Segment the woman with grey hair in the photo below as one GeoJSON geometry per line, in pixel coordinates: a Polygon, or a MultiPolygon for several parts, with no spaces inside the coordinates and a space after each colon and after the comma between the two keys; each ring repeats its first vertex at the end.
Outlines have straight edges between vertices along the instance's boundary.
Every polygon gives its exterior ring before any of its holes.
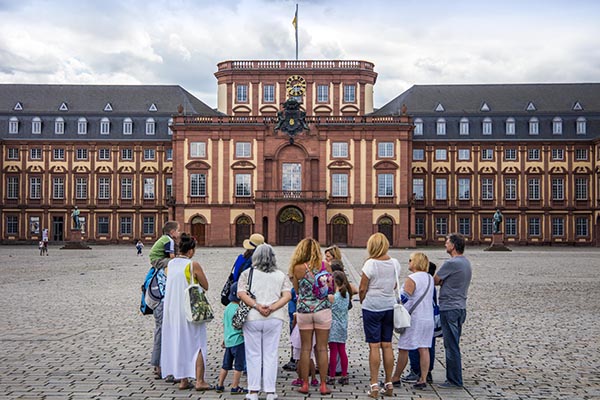
{"type": "Polygon", "coordinates": [[[243,327],[247,368],[248,386],[249,394],[245,397],[250,400],[258,400],[258,392],[262,391],[267,394],[266,399],[273,400],[278,397],[275,392],[278,367],[278,348],[283,325],[288,319],[286,304],[290,301],[292,284],[287,275],[278,269],[273,248],[267,244],[261,244],[256,249],[252,257],[252,268],[247,269],[240,275],[237,294],[240,300],[252,308],[243,327]],[[255,298],[251,297],[248,292],[252,293],[255,298]]]}

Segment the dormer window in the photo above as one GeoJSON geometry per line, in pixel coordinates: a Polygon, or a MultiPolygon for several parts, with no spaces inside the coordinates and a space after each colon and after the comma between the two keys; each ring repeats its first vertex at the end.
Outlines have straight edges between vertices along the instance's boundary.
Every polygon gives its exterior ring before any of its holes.
{"type": "Polygon", "coordinates": [[[87,121],[85,117],[82,117],[78,119],[78,131],[77,129],[78,134],[82,135],[87,134],[87,121]]]}
{"type": "Polygon", "coordinates": [[[9,121],[9,134],[17,134],[19,129],[19,121],[17,117],[11,117],[9,121]]]}
{"type": "Polygon", "coordinates": [[[505,123],[505,131],[506,135],[515,135],[516,130],[515,127],[515,119],[511,117],[508,117],[505,123]]]}
{"type": "Polygon", "coordinates": [[[64,134],[64,119],[61,117],[57,117],[55,120],[55,134],[64,134]]]}
{"type": "Polygon", "coordinates": [[[576,123],[576,133],[579,134],[586,134],[586,119],[583,117],[578,117],[576,123]]]}
{"type": "Polygon", "coordinates": [[[418,118],[414,120],[414,135],[423,135],[423,120],[419,118],[418,118]]]}
{"type": "Polygon", "coordinates": [[[42,124],[41,118],[39,117],[34,117],[32,120],[32,134],[41,134],[42,124]]]}
{"type": "Polygon", "coordinates": [[[482,124],[482,131],[483,135],[492,135],[492,119],[488,117],[485,117],[482,124]]]}
{"type": "Polygon", "coordinates": [[[132,133],[133,127],[133,123],[131,118],[125,118],[123,122],[123,134],[126,135],[131,135],[132,133]]]}
{"type": "Polygon", "coordinates": [[[152,118],[148,118],[146,121],[146,135],[154,135],[155,133],[155,120],[152,118]]]}
{"type": "Polygon", "coordinates": [[[562,119],[559,117],[555,117],[553,120],[553,125],[552,123],[553,129],[553,134],[559,135],[562,134],[562,119]]]}
{"type": "Polygon", "coordinates": [[[446,122],[444,118],[439,118],[436,123],[436,131],[437,135],[445,135],[446,133],[446,122]]]}
{"type": "Polygon", "coordinates": [[[105,117],[101,119],[100,126],[100,134],[106,135],[110,134],[110,122],[109,118],[105,117]]]}
{"type": "Polygon", "coordinates": [[[460,131],[460,135],[469,135],[469,122],[468,118],[461,118],[460,123],[460,127],[459,125],[460,131]]]}
{"type": "Polygon", "coordinates": [[[172,124],[173,126],[173,118],[169,118],[168,123],[168,135],[173,135],[172,124]]]}
{"type": "Polygon", "coordinates": [[[532,135],[538,135],[539,133],[539,121],[536,117],[532,117],[529,121],[529,134],[532,135]]]}

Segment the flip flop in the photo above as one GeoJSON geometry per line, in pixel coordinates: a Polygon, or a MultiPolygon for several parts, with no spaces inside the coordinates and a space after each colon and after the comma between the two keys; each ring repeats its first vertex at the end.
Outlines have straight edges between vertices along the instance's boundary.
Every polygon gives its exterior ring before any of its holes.
{"type": "Polygon", "coordinates": [[[195,387],[195,390],[198,391],[207,391],[216,390],[216,387],[213,385],[209,385],[206,387],[195,387]]]}
{"type": "Polygon", "coordinates": [[[186,385],[186,386],[183,387],[179,386],[178,387],[179,390],[188,390],[194,388],[194,384],[192,384],[192,383],[188,381],[186,385]]]}

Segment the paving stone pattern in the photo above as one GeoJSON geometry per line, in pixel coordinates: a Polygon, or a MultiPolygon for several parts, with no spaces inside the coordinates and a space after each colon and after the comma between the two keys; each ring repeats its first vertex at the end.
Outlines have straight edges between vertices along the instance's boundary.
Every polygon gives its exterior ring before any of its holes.
{"type": "MultiPolygon", "coordinates": [[[[17,246],[0,247],[0,376],[0,397],[10,399],[117,399],[244,398],[226,393],[179,391],[175,385],[153,379],[149,364],[154,320],[152,316],[142,316],[138,310],[140,296],[139,287],[148,268],[147,252],[139,258],[133,246],[98,246],[85,251],[63,250],[51,245],[48,256],[39,257],[37,247],[17,246]]],[[[600,250],[589,248],[516,248],[512,253],[488,253],[479,248],[468,248],[466,254],[472,262],[474,270],[462,343],[465,389],[440,390],[433,385],[422,391],[415,391],[409,386],[395,389],[394,398],[408,399],[600,399],[600,334],[598,309],[600,294],[600,250]]],[[[348,342],[350,385],[335,385],[330,399],[365,399],[368,382],[368,352],[364,339],[359,303],[350,312],[350,330],[348,342]]],[[[240,249],[224,248],[199,249],[195,257],[205,269],[210,283],[209,298],[219,319],[223,315],[218,293],[240,249]]],[[[222,325],[216,321],[209,323],[209,346],[207,380],[215,384],[222,359],[222,325]]],[[[358,285],[361,266],[366,256],[364,249],[343,249],[343,255],[352,281],[358,285]]],[[[280,398],[303,399],[290,384],[296,374],[280,370],[277,390],[280,398]]],[[[443,345],[439,339],[433,381],[442,383],[445,375],[443,345]]],[[[292,247],[276,247],[280,268],[287,271],[292,247]]],[[[285,328],[280,345],[280,366],[289,360],[289,336],[285,328]]],[[[448,257],[441,248],[422,249],[438,266],[448,257]]],[[[391,255],[400,259],[405,277],[410,250],[392,250],[391,255]]],[[[318,387],[308,397],[319,398],[318,387]]]]}

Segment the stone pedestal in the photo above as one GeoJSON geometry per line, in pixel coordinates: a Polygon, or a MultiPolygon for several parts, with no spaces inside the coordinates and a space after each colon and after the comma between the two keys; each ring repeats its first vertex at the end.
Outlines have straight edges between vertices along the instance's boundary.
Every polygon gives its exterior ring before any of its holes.
{"type": "Polygon", "coordinates": [[[81,230],[77,229],[71,229],[70,239],[69,239],[61,249],[73,249],[77,250],[86,249],[91,249],[90,247],[85,244],[82,240],[82,234],[81,230]]]}
{"type": "Polygon", "coordinates": [[[504,237],[503,233],[493,233],[492,243],[489,247],[484,249],[484,251],[511,251],[505,244],[504,239],[504,237]]]}

